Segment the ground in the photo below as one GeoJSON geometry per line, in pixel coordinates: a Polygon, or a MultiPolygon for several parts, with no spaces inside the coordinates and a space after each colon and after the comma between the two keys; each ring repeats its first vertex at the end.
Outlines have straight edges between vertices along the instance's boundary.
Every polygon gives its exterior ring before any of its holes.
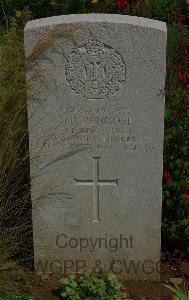
{"type": "MultiPolygon", "coordinates": [[[[171,294],[163,285],[169,283],[171,277],[177,277],[184,278],[184,283],[189,287],[189,277],[184,276],[181,270],[181,263],[172,265],[168,262],[164,261],[161,266],[161,282],[144,282],[140,281],[138,282],[123,280],[125,299],[140,300],[168,300],[171,294]]],[[[11,289],[17,292],[20,291],[28,293],[34,296],[40,297],[43,300],[56,300],[60,299],[57,294],[56,296],[55,289],[58,281],[57,277],[46,275],[38,275],[28,269],[27,270],[17,266],[16,267],[24,272],[25,281],[21,280],[18,276],[17,283],[13,285],[11,289]]],[[[10,289],[11,284],[8,282],[6,283],[9,284],[8,288],[10,289]]],[[[15,267],[14,263],[11,265],[15,267]]],[[[5,287],[5,285],[2,286],[5,287]]]]}

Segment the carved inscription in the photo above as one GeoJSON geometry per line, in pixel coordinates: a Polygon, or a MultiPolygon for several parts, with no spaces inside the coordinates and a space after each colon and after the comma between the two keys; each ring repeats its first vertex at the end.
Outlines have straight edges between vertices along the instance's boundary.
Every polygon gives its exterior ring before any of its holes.
{"type": "Polygon", "coordinates": [[[115,147],[120,147],[124,150],[127,145],[127,150],[134,144],[139,142],[139,139],[135,136],[134,127],[134,120],[133,115],[130,109],[123,107],[97,107],[95,106],[86,108],[84,107],[75,107],[67,106],[62,113],[59,126],[56,127],[56,131],[52,133],[46,143],[47,148],[52,148],[59,147],[63,148],[76,149],[81,147],[91,149],[111,149],[115,147]]]}
{"type": "MultiPolygon", "coordinates": [[[[65,152],[74,151],[85,149],[101,150],[105,150],[109,151],[118,148],[122,151],[133,153],[140,151],[142,152],[149,153],[154,152],[155,148],[153,140],[143,137],[137,135],[136,122],[135,117],[131,109],[115,105],[116,106],[101,106],[91,105],[87,107],[81,106],[65,106],[61,112],[59,120],[57,118],[57,125],[48,132],[50,132],[43,143],[43,150],[48,152],[52,150],[59,151],[65,150],[65,152]]],[[[41,141],[39,141],[39,145],[35,144],[35,147],[40,148],[41,141]]],[[[49,116],[47,116],[47,125],[49,122],[49,116]]]]}
{"type": "Polygon", "coordinates": [[[125,64],[120,54],[114,49],[104,44],[96,38],[91,38],[87,44],[82,47],[74,49],[68,58],[66,63],[65,70],[66,79],[71,89],[76,93],[82,96],[87,99],[104,99],[111,98],[120,88],[122,84],[125,80],[126,74],[126,69],[125,64]]]}

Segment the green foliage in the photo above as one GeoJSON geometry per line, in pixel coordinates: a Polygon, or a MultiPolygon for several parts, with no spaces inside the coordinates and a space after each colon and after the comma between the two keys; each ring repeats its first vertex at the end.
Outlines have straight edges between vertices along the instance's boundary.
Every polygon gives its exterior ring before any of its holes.
{"type": "MultiPolygon", "coordinates": [[[[22,16],[24,14],[22,13],[30,12],[32,16],[34,19],[57,15],[73,13],[79,13],[88,12],[92,11],[93,6],[92,6],[90,1],[80,0],[63,0],[65,1],[59,0],[16,0],[18,1],[12,0],[1,0],[1,6],[0,15],[2,22],[6,20],[10,20],[12,17],[16,17],[16,13],[20,10],[22,16]]],[[[17,17],[20,18],[20,16],[17,17]]]]}
{"type": "Polygon", "coordinates": [[[35,298],[31,296],[22,294],[19,295],[11,292],[9,291],[3,290],[5,291],[0,291],[0,300],[40,300],[39,298],[35,298]]]}
{"type": "Polygon", "coordinates": [[[60,286],[59,290],[60,296],[66,299],[80,300],[80,290],[78,284],[74,275],[71,275],[66,278],[63,278],[59,280],[59,284],[60,286]]]}
{"type": "Polygon", "coordinates": [[[151,0],[147,1],[135,0],[129,0],[127,4],[124,8],[119,9],[116,4],[116,0],[98,0],[97,3],[92,3],[92,0],[24,0],[1,0],[1,6],[0,15],[2,22],[9,21],[12,17],[16,16],[16,11],[21,11],[23,16],[27,12],[31,12],[33,19],[51,16],[56,15],[76,13],[89,13],[93,12],[108,13],[120,13],[125,14],[138,15],[154,19],[165,21],[171,24],[181,22],[184,15],[185,21],[189,21],[189,5],[187,5],[186,0],[151,0]]]}
{"type": "Polygon", "coordinates": [[[189,8],[185,0],[149,0],[149,1],[145,7],[144,6],[143,16],[149,17],[149,18],[161,20],[170,23],[176,23],[179,21],[178,18],[182,18],[184,15],[186,20],[188,20],[189,14],[189,8]]]}
{"type": "Polygon", "coordinates": [[[167,288],[172,292],[174,293],[173,300],[189,300],[189,290],[188,292],[185,288],[183,291],[180,287],[175,284],[174,285],[174,286],[167,285],[163,285],[167,288]]]}
{"type": "Polygon", "coordinates": [[[189,136],[189,125],[188,121],[189,117],[189,101],[188,88],[189,80],[187,80],[189,56],[189,47],[188,42],[189,30],[182,27],[174,26],[169,26],[168,37],[167,75],[166,90],[165,129],[164,158],[164,169],[169,173],[169,179],[163,181],[163,216],[162,229],[163,245],[170,250],[176,249],[185,252],[186,255],[189,255],[189,223],[187,219],[189,212],[187,208],[187,202],[184,198],[184,194],[189,192],[189,171],[188,156],[189,150],[188,146],[189,136]],[[178,76],[180,74],[187,74],[183,78],[178,76]]]}
{"type": "Polygon", "coordinates": [[[86,300],[90,299],[107,300],[105,299],[114,300],[122,300],[122,295],[121,290],[122,286],[114,274],[109,273],[101,278],[91,272],[84,272],[77,281],[76,277],[74,275],[70,275],[66,278],[61,279],[59,282],[59,288],[58,290],[60,295],[63,299],[72,300],[81,300],[85,299],[86,300]]]}
{"type": "Polygon", "coordinates": [[[9,32],[4,36],[0,54],[1,58],[0,79],[0,158],[0,250],[0,266],[3,271],[0,275],[0,283],[9,282],[13,281],[18,276],[17,271],[12,270],[8,271],[4,268],[11,259],[32,259],[32,243],[31,220],[31,211],[30,196],[28,146],[26,107],[26,95],[25,72],[23,42],[23,36],[22,32],[18,27],[14,19],[11,24],[9,32]]]}

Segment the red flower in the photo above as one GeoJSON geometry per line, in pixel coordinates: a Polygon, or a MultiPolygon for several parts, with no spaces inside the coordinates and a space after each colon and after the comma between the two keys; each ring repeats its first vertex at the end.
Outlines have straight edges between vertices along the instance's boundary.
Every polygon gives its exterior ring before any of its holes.
{"type": "Polygon", "coordinates": [[[189,215],[187,215],[186,219],[189,223],[189,215]]]}
{"type": "Polygon", "coordinates": [[[175,118],[177,117],[177,111],[176,110],[172,110],[172,117],[175,118]]]}
{"type": "Polygon", "coordinates": [[[167,299],[169,300],[173,300],[173,297],[171,296],[167,299]]]}
{"type": "Polygon", "coordinates": [[[184,79],[185,75],[184,71],[180,70],[178,73],[178,80],[181,81],[184,79]]]}
{"type": "Polygon", "coordinates": [[[182,15],[178,15],[178,24],[183,25],[184,25],[185,20],[183,16],[182,15]]]}
{"type": "Polygon", "coordinates": [[[163,174],[163,180],[166,182],[168,182],[171,178],[170,172],[168,170],[164,169],[163,174]]]}
{"type": "Polygon", "coordinates": [[[185,193],[184,192],[183,197],[185,201],[189,201],[189,193],[185,193]]]}
{"type": "Polygon", "coordinates": [[[118,9],[122,9],[126,7],[128,4],[128,0],[116,0],[116,6],[118,9]]]}
{"type": "Polygon", "coordinates": [[[189,71],[186,71],[185,74],[186,77],[189,81],[189,71]]]}

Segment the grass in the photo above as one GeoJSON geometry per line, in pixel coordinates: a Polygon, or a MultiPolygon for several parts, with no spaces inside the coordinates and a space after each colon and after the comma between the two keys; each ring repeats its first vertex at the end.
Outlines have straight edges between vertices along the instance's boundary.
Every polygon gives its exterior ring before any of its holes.
{"type": "Polygon", "coordinates": [[[185,288],[182,290],[178,285],[174,284],[174,286],[168,285],[163,285],[167,288],[174,293],[173,299],[176,300],[189,300],[189,290],[185,290],[187,289],[185,288]]]}
{"type": "MultiPolygon", "coordinates": [[[[4,36],[0,46],[1,54],[0,81],[0,250],[0,268],[6,270],[5,266],[11,260],[15,260],[18,262],[33,260],[32,249],[31,206],[29,176],[29,164],[28,145],[27,128],[26,105],[26,92],[25,75],[24,56],[22,32],[18,29],[17,25],[13,21],[8,35],[4,36]]],[[[5,282],[10,283],[17,277],[17,273],[4,271],[0,273],[0,284],[5,282]]],[[[1,32],[5,30],[1,26],[1,32]]]]}
{"type": "Polygon", "coordinates": [[[5,27],[1,25],[0,26],[0,46],[2,44],[3,40],[3,36],[5,33],[5,27]]]}
{"type": "Polygon", "coordinates": [[[34,298],[31,296],[23,294],[15,294],[9,291],[3,290],[1,291],[0,292],[0,300],[41,300],[38,298],[34,298]]]}

